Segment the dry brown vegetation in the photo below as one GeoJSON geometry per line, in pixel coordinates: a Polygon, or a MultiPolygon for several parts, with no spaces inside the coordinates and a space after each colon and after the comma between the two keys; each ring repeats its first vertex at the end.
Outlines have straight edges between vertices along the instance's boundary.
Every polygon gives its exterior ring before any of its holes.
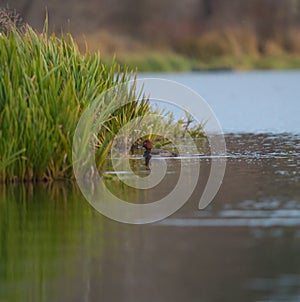
{"type": "Polygon", "coordinates": [[[34,27],[41,30],[45,17],[45,7],[47,7],[51,29],[58,33],[62,30],[70,30],[76,37],[80,46],[84,51],[86,42],[91,52],[100,49],[105,56],[116,54],[121,57],[128,58],[146,56],[156,52],[182,56],[200,63],[215,64],[216,60],[232,58],[236,61],[251,57],[251,61],[260,60],[264,58],[277,60],[281,57],[290,60],[291,58],[299,60],[300,54],[300,0],[253,0],[249,1],[239,0],[128,0],[66,0],[62,1],[54,0],[0,0],[2,6],[7,4],[18,9],[27,21],[34,27]]]}

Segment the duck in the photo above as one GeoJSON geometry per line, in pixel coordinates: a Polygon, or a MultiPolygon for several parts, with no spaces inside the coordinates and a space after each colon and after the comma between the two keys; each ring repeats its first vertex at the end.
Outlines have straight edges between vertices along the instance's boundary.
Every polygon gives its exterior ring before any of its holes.
{"type": "Polygon", "coordinates": [[[139,148],[145,148],[145,152],[144,152],[143,156],[145,159],[145,165],[147,170],[150,170],[150,160],[152,156],[171,157],[176,157],[179,155],[176,153],[171,151],[158,149],[153,149],[153,144],[149,139],[145,139],[147,140],[144,140],[142,146],[139,148]]]}

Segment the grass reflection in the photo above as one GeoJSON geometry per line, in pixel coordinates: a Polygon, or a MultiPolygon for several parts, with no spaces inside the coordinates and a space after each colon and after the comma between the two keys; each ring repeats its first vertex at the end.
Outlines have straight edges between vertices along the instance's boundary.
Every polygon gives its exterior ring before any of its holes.
{"type": "Polygon", "coordinates": [[[55,182],[47,185],[33,186],[29,184],[5,186],[0,187],[0,297],[0,301],[47,301],[50,297],[57,301],[56,293],[52,288],[59,289],[55,284],[61,280],[72,280],[78,271],[78,265],[88,265],[81,255],[92,257],[97,254],[97,259],[101,258],[104,236],[103,238],[104,229],[102,216],[97,213],[84,201],[78,189],[72,182],[66,183],[55,182]],[[95,232],[99,241],[97,250],[91,248],[95,232]]]}

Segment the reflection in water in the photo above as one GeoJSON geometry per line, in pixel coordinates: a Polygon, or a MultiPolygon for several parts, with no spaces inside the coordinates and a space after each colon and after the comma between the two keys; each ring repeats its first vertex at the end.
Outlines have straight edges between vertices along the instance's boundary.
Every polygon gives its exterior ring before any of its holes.
{"type": "MultiPolygon", "coordinates": [[[[158,223],[138,226],[122,224],[109,220],[92,209],[82,196],[74,183],[56,183],[49,185],[30,186],[20,185],[0,187],[0,301],[142,301],[233,301],[300,301],[300,187],[299,183],[300,137],[287,135],[227,135],[227,168],[223,185],[213,202],[204,210],[198,212],[197,207],[210,167],[209,156],[199,158],[201,165],[201,175],[199,185],[187,204],[172,216],[158,223]]],[[[145,202],[154,201],[168,193],[178,178],[177,169],[180,161],[169,159],[168,164],[168,174],[156,190],[150,189],[139,193],[137,197],[145,202]]],[[[130,199],[135,196],[133,191],[113,178],[105,180],[114,192],[130,199]]],[[[141,158],[141,166],[136,162],[137,167],[142,174],[143,162],[141,158]]]]}

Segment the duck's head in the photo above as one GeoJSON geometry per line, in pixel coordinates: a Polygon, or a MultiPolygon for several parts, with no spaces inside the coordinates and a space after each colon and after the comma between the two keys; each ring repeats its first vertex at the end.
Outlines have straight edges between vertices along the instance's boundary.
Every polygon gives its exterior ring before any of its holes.
{"type": "Polygon", "coordinates": [[[145,149],[150,151],[153,147],[153,146],[152,142],[148,139],[144,140],[143,143],[142,147],[146,148],[145,149]]]}

